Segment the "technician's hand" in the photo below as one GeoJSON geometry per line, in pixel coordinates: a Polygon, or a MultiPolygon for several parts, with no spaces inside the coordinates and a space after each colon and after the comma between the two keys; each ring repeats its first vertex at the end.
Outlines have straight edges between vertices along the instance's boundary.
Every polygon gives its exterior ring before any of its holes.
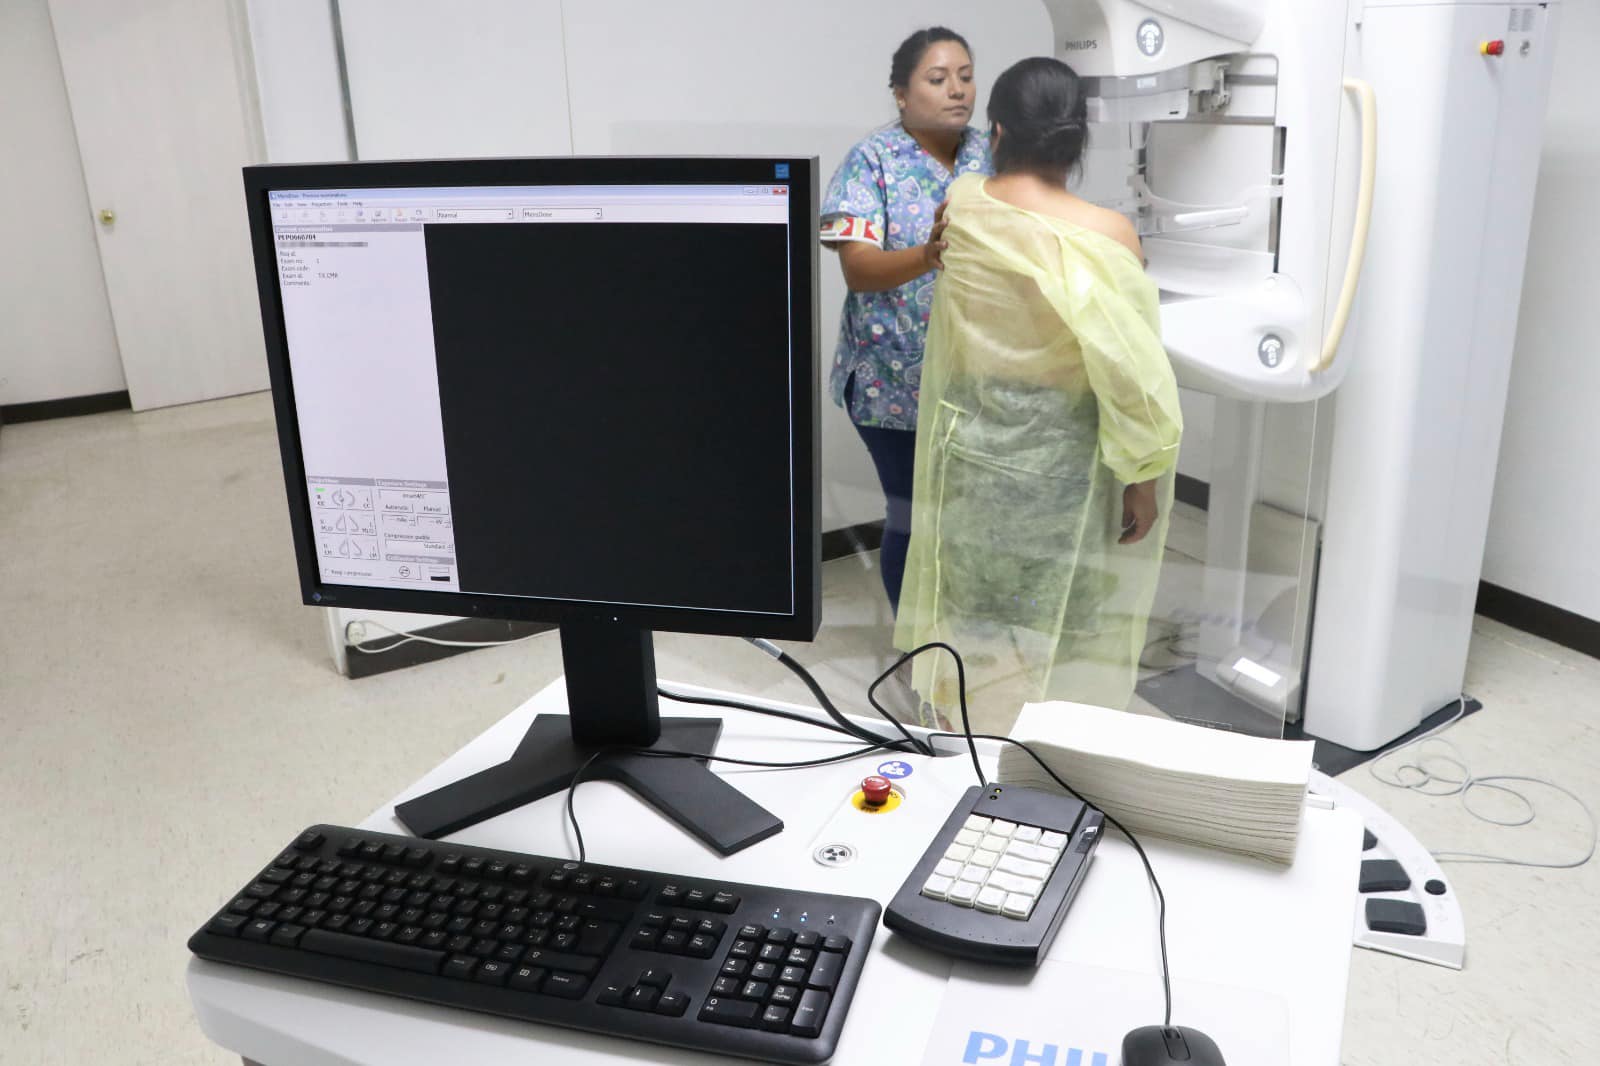
{"type": "Polygon", "coordinates": [[[1123,499],[1122,535],[1119,539],[1120,544],[1129,545],[1141,541],[1154,525],[1158,515],[1155,490],[1157,482],[1153,480],[1125,487],[1123,499]]]}
{"type": "Polygon", "coordinates": [[[949,200],[944,200],[936,209],[933,225],[928,242],[922,246],[924,260],[928,269],[933,270],[943,269],[942,253],[949,246],[942,238],[948,222],[945,216],[949,200]]]}

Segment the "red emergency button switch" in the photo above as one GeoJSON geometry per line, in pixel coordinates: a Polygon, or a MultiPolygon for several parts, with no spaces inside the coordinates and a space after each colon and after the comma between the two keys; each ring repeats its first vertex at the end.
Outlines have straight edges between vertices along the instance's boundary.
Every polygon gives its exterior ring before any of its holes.
{"type": "Polygon", "coordinates": [[[1482,42],[1480,45],[1480,54],[1487,56],[1500,56],[1504,54],[1505,48],[1505,41],[1497,39],[1482,42]]]}
{"type": "Polygon", "coordinates": [[[875,807],[883,806],[888,800],[892,790],[891,782],[885,777],[875,775],[864,778],[861,786],[864,801],[868,806],[875,807]]]}

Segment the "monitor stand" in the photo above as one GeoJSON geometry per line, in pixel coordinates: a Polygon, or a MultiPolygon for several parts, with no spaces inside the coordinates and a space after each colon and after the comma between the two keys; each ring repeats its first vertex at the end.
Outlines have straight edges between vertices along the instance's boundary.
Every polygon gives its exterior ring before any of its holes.
{"type": "Polygon", "coordinates": [[[720,718],[660,718],[651,631],[609,623],[562,624],[560,631],[570,716],[542,714],[536,717],[512,756],[507,761],[395,806],[396,817],[418,837],[437,839],[568,787],[582,767],[582,781],[607,780],[622,784],[722,855],[732,854],[781,831],[784,823],[711,771],[702,759],[657,756],[607,748],[712,753],[722,727],[720,718]]]}

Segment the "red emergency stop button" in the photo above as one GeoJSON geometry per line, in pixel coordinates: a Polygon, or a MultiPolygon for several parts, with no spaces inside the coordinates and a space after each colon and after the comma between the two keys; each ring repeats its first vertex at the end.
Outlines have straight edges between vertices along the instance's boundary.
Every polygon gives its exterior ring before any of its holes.
{"type": "Polygon", "coordinates": [[[1498,39],[1481,42],[1480,47],[1480,54],[1487,56],[1500,56],[1504,54],[1505,48],[1505,41],[1498,39]]]}
{"type": "Polygon", "coordinates": [[[883,806],[887,802],[892,791],[892,784],[887,778],[876,775],[866,777],[862,782],[861,787],[864,801],[868,806],[875,807],[883,806]]]}

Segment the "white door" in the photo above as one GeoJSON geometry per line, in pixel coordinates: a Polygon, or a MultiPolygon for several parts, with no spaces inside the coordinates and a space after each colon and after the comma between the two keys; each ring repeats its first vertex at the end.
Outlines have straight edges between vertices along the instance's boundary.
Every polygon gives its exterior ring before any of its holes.
{"type": "Polygon", "coordinates": [[[83,166],[123,366],[134,408],[145,409],[265,389],[267,380],[239,167],[259,157],[259,121],[251,80],[242,6],[234,0],[50,0],[49,4],[83,166]]]}
{"type": "Polygon", "coordinates": [[[0,102],[0,145],[7,160],[0,168],[0,246],[9,253],[0,257],[0,406],[123,391],[125,385],[84,188],[82,170],[51,27],[47,0],[3,0],[0,4],[0,102]]]}

